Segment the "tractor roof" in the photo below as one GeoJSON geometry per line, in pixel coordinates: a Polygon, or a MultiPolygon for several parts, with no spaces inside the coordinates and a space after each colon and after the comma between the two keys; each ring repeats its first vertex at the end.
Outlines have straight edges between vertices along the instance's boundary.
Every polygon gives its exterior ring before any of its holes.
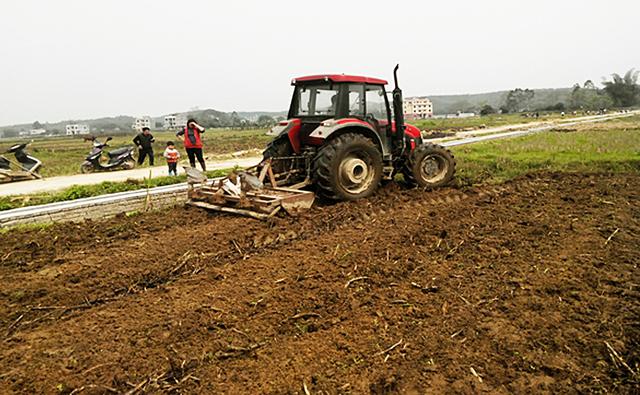
{"type": "Polygon", "coordinates": [[[363,83],[381,85],[386,85],[387,81],[380,79],[368,77],[339,74],[323,74],[319,75],[316,75],[299,77],[292,80],[292,86],[300,82],[328,81],[336,82],[357,83],[363,83]]]}

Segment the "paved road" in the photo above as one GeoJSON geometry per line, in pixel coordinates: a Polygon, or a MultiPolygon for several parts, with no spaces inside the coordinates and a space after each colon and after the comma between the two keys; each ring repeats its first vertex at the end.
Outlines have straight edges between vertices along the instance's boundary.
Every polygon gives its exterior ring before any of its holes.
{"type": "MultiPolygon", "coordinates": [[[[76,185],[84,185],[97,184],[106,181],[124,181],[128,179],[139,179],[148,178],[151,172],[152,177],[164,176],[168,175],[168,170],[166,166],[160,166],[134,169],[128,170],[66,176],[52,177],[40,180],[25,181],[5,184],[0,184],[0,196],[17,195],[21,195],[55,191],[67,188],[76,185]]],[[[211,170],[231,168],[236,166],[243,167],[249,167],[255,165],[260,161],[261,157],[250,157],[246,158],[234,159],[221,161],[207,162],[207,169],[211,170]]]]}

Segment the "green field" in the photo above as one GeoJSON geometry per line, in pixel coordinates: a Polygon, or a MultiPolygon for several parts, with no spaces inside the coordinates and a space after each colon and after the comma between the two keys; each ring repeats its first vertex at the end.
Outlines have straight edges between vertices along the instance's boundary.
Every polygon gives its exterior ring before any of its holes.
{"type": "MultiPolygon", "coordinates": [[[[84,141],[82,136],[74,136],[70,137],[57,137],[37,139],[29,146],[28,151],[43,162],[43,166],[40,172],[44,177],[78,174],[80,170],[80,166],[92,148],[92,142],[84,141]]],[[[212,129],[205,132],[203,137],[205,156],[210,157],[255,148],[263,148],[271,138],[265,135],[266,130],[242,130],[212,129]]],[[[166,146],[166,141],[174,141],[184,161],[186,157],[182,144],[182,140],[175,137],[175,133],[166,131],[151,132],[155,138],[154,154],[156,158],[156,165],[161,165],[165,163],[162,154],[166,146]]],[[[128,145],[133,146],[132,139],[137,135],[133,132],[129,135],[114,135],[108,150],[128,145]]],[[[0,140],[0,153],[17,142],[22,142],[26,140],[0,140]]],[[[103,142],[106,136],[100,136],[99,140],[103,142]]]]}
{"type": "Polygon", "coordinates": [[[466,118],[445,118],[439,119],[433,118],[407,121],[410,123],[423,130],[433,130],[437,131],[444,130],[453,130],[484,127],[488,128],[514,124],[521,124],[533,122],[541,122],[562,119],[570,119],[569,115],[563,117],[558,113],[541,113],[539,118],[524,117],[522,114],[493,114],[482,116],[478,116],[466,118]]]}
{"type": "Polygon", "coordinates": [[[458,165],[457,179],[463,185],[491,182],[496,183],[533,171],[619,172],[640,172],[640,116],[634,116],[623,120],[610,120],[595,124],[587,124],[575,129],[559,129],[555,131],[544,132],[513,139],[498,140],[458,147],[454,151],[458,165]]]}
{"type": "MultiPolygon", "coordinates": [[[[535,171],[623,172],[640,172],[640,115],[621,120],[611,120],[595,124],[587,124],[575,129],[562,129],[530,135],[518,138],[493,141],[458,147],[453,150],[457,161],[457,184],[463,186],[485,183],[498,183],[520,175],[535,171]]],[[[184,176],[155,178],[150,181],[106,182],[101,184],[84,186],[76,186],[61,192],[26,196],[0,197],[0,210],[59,201],[68,200],[130,190],[171,184],[185,181],[184,176]]],[[[219,176],[226,171],[210,172],[210,176],[219,176]]],[[[246,131],[247,136],[258,134],[254,131],[246,131]]]]}

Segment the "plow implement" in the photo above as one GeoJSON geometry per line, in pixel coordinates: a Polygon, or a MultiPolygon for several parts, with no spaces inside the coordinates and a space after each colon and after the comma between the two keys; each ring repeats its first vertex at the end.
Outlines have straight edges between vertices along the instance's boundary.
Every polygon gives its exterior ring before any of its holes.
{"type": "Polygon", "coordinates": [[[235,171],[224,177],[209,179],[201,172],[193,168],[186,168],[188,179],[188,199],[187,204],[193,206],[209,210],[242,215],[262,220],[272,217],[282,210],[288,214],[294,216],[311,208],[315,198],[314,192],[298,189],[309,184],[303,183],[290,187],[284,187],[278,186],[270,166],[268,161],[257,176],[249,169],[242,171],[235,171]],[[264,183],[265,176],[269,176],[269,183],[264,183]]]}

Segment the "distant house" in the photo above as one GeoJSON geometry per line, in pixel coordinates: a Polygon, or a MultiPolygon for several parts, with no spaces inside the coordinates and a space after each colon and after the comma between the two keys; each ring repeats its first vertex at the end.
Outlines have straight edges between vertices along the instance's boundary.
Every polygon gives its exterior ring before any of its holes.
{"type": "Polygon", "coordinates": [[[185,128],[187,121],[186,115],[182,114],[175,114],[169,115],[164,117],[164,122],[163,127],[167,130],[173,130],[185,128]]]}
{"type": "Polygon", "coordinates": [[[44,135],[47,133],[46,129],[32,129],[29,131],[29,135],[33,136],[44,135]]]}
{"type": "Polygon", "coordinates": [[[132,124],[132,128],[140,132],[143,128],[147,128],[151,129],[152,127],[152,120],[150,116],[142,116],[137,118],[136,118],[133,125],[132,124]]]}
{"type": "Polygon", "coordinates": [[[165,116],[164,119],[163,128],[167,130],[172,130],[177,128],[176,125],[176,115],[168,115],[170,116],[165,116]]]}
{"type": "Polygon", "coordinates": [[[473,112],[466,113],[458,111],[457,113],[453,114],[444,114],[433,116],[433,118],[441,119],[456,118],[467,118],[476,116],[477,114],[473,112]]]}
{"type": "Polygon", "coordinates": [[[433,106],[431,100],[425,97],[412,97],[404,99],[403,104],[403,111],[405,115],[408,119],[420,119],[429,118],[433,116],[433,106]]]}
{"type": "Polygon", "coordinates": [[[85,124],[70,124],[65,126],[66,135],[80,135],[89,134],[90,130],[89,126],[85,124]]]}

